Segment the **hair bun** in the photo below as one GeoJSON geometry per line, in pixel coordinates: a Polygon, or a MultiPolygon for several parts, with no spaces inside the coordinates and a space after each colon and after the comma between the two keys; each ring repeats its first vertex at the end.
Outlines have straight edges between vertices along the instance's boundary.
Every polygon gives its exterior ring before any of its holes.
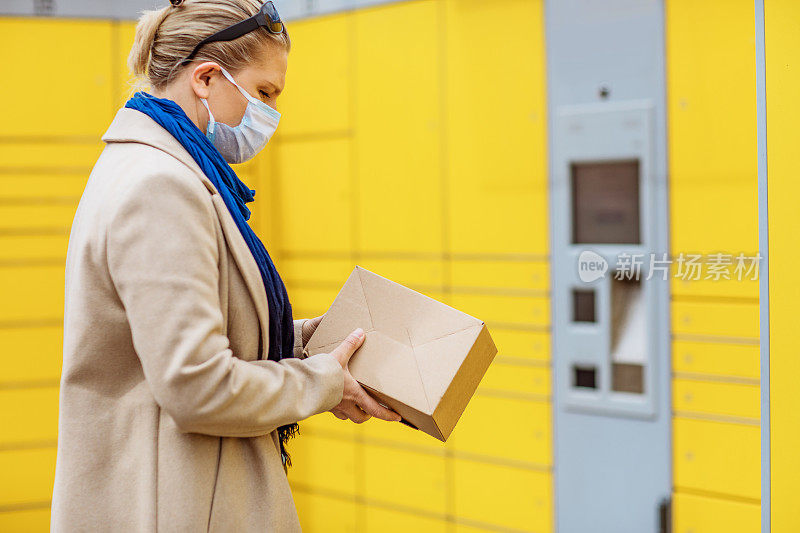
{"type": "Polygon", "coordinates": [[[171,3],[173,7],[178,7],[185,1],[183,0],[170,0],[170,4],[171,3]]]}

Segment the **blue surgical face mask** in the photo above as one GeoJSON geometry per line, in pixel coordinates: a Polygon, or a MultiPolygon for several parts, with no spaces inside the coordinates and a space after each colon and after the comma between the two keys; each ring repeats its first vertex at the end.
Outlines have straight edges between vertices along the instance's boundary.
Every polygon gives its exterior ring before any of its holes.
{"type": "Polygon", "coordinates": [[[210,115],[206,131],[206,135],[227,162],[233,164],[242,163],[251,159],[262,150],[276,130],[281,116],[279,112],[263,102],[253,97],[236,83],[230,74],[222,67],[222,74],[236,86],[248,102],[240,124],[233,126],[215,121],[206,99],[200,99],[210,115]]]}

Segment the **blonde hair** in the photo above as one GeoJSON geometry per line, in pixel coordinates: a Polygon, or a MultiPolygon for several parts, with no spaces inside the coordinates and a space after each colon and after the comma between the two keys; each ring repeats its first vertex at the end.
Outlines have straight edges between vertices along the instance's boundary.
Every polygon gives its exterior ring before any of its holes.
{"type": "MultiPolygon", "coordinates": [[[[257,13],[263,3],[259,0],[188,0],[156,10],[143,12],[136,26],[134,43],[128,58],[128,66],[139,82],[146,81],[153,88],[160,89],[169,84],[182,67],[181,63],[201,40],[257,13]]],[[[201,47],[193,61],[215,61],[232,73],[254,62],[267,44],[277,44],[288,52],[292,46],[284,25],[283,33],[274,35],[264,28],[259,28],[231,41],[212,42],[201,47]]]]}

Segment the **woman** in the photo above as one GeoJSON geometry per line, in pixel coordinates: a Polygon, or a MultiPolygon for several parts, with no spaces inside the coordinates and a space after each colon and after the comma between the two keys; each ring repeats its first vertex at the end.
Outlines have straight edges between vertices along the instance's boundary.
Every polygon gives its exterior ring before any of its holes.
{"type": "Polygon", "coordinates": [[[286,474],[285,440],[296,431],[298,420],[330,410],[339,418],[360,423],[372,416],[395,421],[401,418],[369,397],[347,371],[347,361],[364,340],[364,331],[356,330],[334,351],[303,358],[303,347],[321,319],[294,320],[285,287],[265,248],[246,223],[254,192],[237,179],[228,163],[246,162],[265,146],[278,124],[276,98],[283,89],[290,41],[273,5],[253,0],[172,0],[172,6],[142,15],[128,62],[135,74],[146,78],[152,93],[136,93],[118,113],[103,138],[107,144],[89,178],[72,225],[66,263],[64,355],[60,394],[59,438],[51,523],[53,531],[296,531],[300,529],[286,474]]]}

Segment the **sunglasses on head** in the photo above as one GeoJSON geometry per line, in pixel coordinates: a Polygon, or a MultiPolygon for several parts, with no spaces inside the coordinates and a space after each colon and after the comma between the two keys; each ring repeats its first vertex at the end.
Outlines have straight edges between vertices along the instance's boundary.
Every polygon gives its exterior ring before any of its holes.
{"type": "Polygon", "coordinates": [[[180,64],[185,65],[191,61],[203,45],[213,42],[233,40],[261,27],[266,28],[270,33],[277,34],[281,34],[284,30],[284,25],[272,1],[267,1],[262,6],[258,13],[244,20],[226,28],[200,41],[192,51],[180,64]]]}

